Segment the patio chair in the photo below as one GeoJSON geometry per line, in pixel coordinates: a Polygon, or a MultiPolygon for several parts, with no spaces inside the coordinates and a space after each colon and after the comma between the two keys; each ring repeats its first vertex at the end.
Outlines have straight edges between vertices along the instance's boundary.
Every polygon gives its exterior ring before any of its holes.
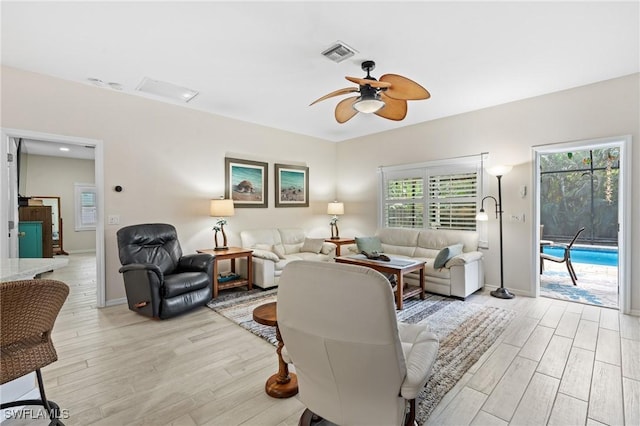
{"type": "Polygon", "coordinates": [[[544,260],[552,261],[558,263],[565,263],[570,276],[574,286],[577,285],[577,277],[571,261],[571,248],[577,239],[580,234],[585,230],[585,227],[581,227],[577,232],[572,239],[569,244],[554,244],[548,247],[557,247],[562,248],[564,252],[562,257],[558,257],[543,253],[540,254],[541,270],[543,269],[543,264],[544,260]]]}

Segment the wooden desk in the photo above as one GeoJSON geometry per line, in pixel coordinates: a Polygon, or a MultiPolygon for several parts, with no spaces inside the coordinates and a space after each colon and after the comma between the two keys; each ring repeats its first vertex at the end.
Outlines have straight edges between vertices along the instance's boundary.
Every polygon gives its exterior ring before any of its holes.
{"type": "Polygon", "coordinates": [[[326,237],[325,242],[329,242],[335,244],[336,244],[336,257],[341,256],[341,246],[343,245],[352,244],[356,243],[354,238],[345,238],[339,237],[341,238],[327,238],[326,237]]]}
{"type": "Polygon", "coordinates": [[[246,285],[250,291],[252,288],[252,250],[238,247],[230,247],[225,250],[203,249],[195,250],[199,253],[206,253],[214,256],[213,279],[212,285],[213,287],[213,298],[217,298],[219,290],[221,290],[246,285]],[[219,274],[219,262],[222,260],[231,260],[231,272],[236,273],[236,264],[235,260],[238,258],[246,258],[247,262],[247,276],[224,282],[219,282],[218,278],[219,274]]]}
{"type": "Polygon", "coordinates": [[[271,375],[265,385],[265,390],[268,395],[277,398],[288,398],[298,393],[298,387],[297,376],[293,373],[289,373],[288,367],[287,363],[283,360],[281,353],[284,345],[277,323],[277,301],[261,305],[254,309],[253,314],[253,318],[257,323],[268,326],[272,326],[276,328],[276,338],[278,343],[276,351],[278,356],[278,373],[271,375]]]}
{"type": "Polygon", "coordinates": [[[367,259],[364,255],[358,254],[356,255],[338,257],[334,260],[338,263],[345,263],[368,267],[383,273],[394,274],[397,278],[396,302],[398,311],[403,309],[403,300],[418,295],[424,300],[425,296],[424,269],[427,262],[421,261],[417,261],[395,258],[391,257],[390,262],[367,259]],[[405,274],[419,270],[419,279],[420,285],[404,288],[404,281],[403,277],[405,274]]]}

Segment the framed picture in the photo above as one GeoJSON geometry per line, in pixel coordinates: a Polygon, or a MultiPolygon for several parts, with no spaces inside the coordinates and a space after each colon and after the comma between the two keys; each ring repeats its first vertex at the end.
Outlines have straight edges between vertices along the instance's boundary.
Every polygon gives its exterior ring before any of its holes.
{"type": "Polygon", "coordinates": [[[300,166],[280,164],[275,164],[275,207],[309,207],[309,168],[304,166],[300,166]]]}
{"type": "Polygon", "coordinates": [[[268,180],[268,163],[231,158],[225,158],[225,198],[233,200],[235,208],[267,208],[268,180]]]}

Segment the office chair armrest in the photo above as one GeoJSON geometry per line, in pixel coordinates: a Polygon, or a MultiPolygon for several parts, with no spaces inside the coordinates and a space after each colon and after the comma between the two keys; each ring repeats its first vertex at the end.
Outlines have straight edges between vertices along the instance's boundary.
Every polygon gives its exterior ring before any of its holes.
{"type": "Polygon", "coordinates": [[[206,272],[213,271],[213,260],[215,256],[205,253],[198,253],[185,255],[179,259],[177,269],[182,272],[206,272]]]}
{"type": "Polygon", "coordinates": [[[436,359],[439,347],[439,341],[437,336],[431,332],[423,325],[399,323],[399,336],[402,343],[411,345],[410,349],[405,353],[406,375],[401,387],[401,396],[408,400],[415,399],[424,386],[430,376],[431,369],[436,359]]]}

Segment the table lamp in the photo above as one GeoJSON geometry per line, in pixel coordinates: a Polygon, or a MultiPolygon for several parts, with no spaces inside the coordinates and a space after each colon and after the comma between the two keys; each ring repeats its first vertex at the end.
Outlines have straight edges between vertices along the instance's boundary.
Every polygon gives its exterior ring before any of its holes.
{"type": "Polygon", "coordinates": [[[335,201],[328,203],[327,214],[330,215],[334,215],[330,222],[331,228],[331,239],[339,239],[339,230],[337,224],[338,219],[338,215],[344,215],[344,203],[335,201]]]}
{"type": "Polygon", "coordinates": [[[227,241],[227,237],[223,227],[227,222],[226,217],[230,217],[234,215],[234,207],[233,200],[227,199],[215,199],[210,201],[210,217],[219,217],[213,228],[215,232],[214,237],[215,246],[214,250],[228,250],[227,241]],[[222,232],[223,242],[222,247],[218,243],[218,233],[222,232]]]}

